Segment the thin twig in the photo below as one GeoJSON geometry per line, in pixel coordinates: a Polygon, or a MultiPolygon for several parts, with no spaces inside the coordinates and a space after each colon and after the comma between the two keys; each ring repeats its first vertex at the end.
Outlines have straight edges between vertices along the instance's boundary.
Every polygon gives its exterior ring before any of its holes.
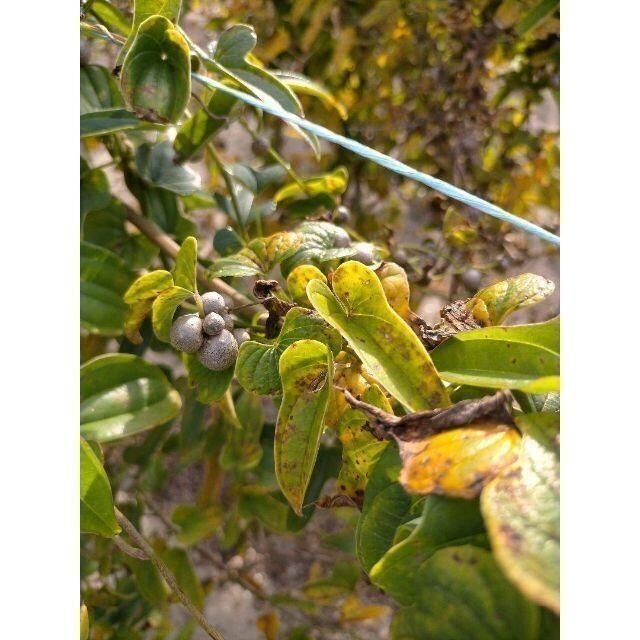
{"type": "Polygon", "coordinates": [[[114,544],[124,553],[127,555],[140,560],[149,560],[149,556],[143,551],[130,545],[126,542],[119,536],[115,536],[113,539],[114,544]]]}
{"type": "Polygon", "coordinates": [[[130,521],[116,507],[115,514],[118,522],[123,529],[148,556],[150,560],[158,570],[177,597],[190,614],[203,630],[214,640],[224,640],[222,634],[206,620],[202,614],[197,608],[189,599],[179,586],[174,576],[167,566],[159,559],[150,545],[130,521]]]}

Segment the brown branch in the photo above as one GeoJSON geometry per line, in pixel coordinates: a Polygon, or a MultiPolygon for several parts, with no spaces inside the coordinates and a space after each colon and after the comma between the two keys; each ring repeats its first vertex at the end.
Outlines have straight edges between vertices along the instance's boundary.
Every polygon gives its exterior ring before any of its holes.
{"type": "Polygon", "coordinates": [[[113,538],[114,543],[121,551],[127,555],[136,559],[143,560],[149,560],[149,556],[143,551],[137,548],[130,545],[126,542],[118,535],[113,538]]]}
{"type": "MultiPolygon", "coordinates": [[[[135,226],[150,240],[154,243],[166,254],[175,259],[180,247],[176,242],[149,219],[129,207],[126,207],[127,219],[135,226]]],[[[197,265],[197,275],[198,283],[208,291],[216,291],[229,297],[233,302],[236,307],[241,307],[246,308],[254,304],[253,302],[223,281],[217,278],[212,279],[206,276],[206,271],[201,265],[197,265]]],[[[252,316],[252,314],[245,312],[239,314],[248,317],[252,316]]],[[[234,307],[233,311],[237,311],[234,307]]]]}
{"type": "Polygon", "coordinates": [[[373,434],[380,439],[394,438],[401,441],[417,441],[444,431],[464,426],[484,417],[494,417],[508,424],[514,424],[510,413],[511,393],[507,390],[499,390],[496,394],[476,399],[463,400],[449,407],[411,413],[401,417],[396,416],[355,398],[347,389],[336,387],[344,393],[345,398],[352,408],[362,411],[370,420],[373,434]]]}
{"type": "Polygon", "coordinates": [[[203,630],[214,640],[225,640],[220,632],[208,622],[194,604],[189,599],[179,586],[174,576],[169,569],[158,557],[151,546],[130,521],[116,507],[115,511],[116,519],[122,528],[147,555],[149,559],[159,571],[171,589],[190,614],[203,630]]]}

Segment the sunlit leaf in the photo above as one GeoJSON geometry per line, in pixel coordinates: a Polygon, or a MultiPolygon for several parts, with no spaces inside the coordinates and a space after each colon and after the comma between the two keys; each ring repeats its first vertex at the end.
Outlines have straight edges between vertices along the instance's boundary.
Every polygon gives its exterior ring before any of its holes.
{"type": "MultiPolygon", "coordinates": [[[[343,414],[337,426],[337,433],[342,446],[342,464],[337,482],[339,492],[353,497],[357,500],[361,500],[371,472],[373,467],[389,442],[377,440],[365,427],[367,419],[360,411],[348,408],[343,414]]],[[[371,385],[362,395],[363,401],[389,412],[391,408],[387,399],[377,385],[371,385]]]]}
{"type": "Polygon", "coordinates": [[[174,281],[176,285],[193,292],[197,291],[196,277],[197,257],[197,239],[190,235],[182,244],[176,256],[174,268],[172,272],[174,281]]]}
{"type": "Polygon", "coordinates": [[[116,62],[116,66],[122,64],[125,57],[135,40],[136,35],[141,24],[146,20],[154,16],[162,16],[172,23],[177,24],[181,10],[182,0],[135,0],[133,6],[133,22],[131,26],[127,40],[119,53],[116,62]]]}
{"type": "Polygon", "coordinates": [[[308,307],[312,306],[306,294],[306,287],[309,282],[314,279],[318,279],[327,284],[327,277],[316,267],[312,265],[300,265],[292,270],[287,277],[287,288],[291,296],[296,303],[308,307]]]}
{"type": "Polygon", "coordinates": [[[81,432],[83,436],[101,442],[110,441],[160,425],[170,420],[177,415],[181,406],[180,395],[171,386],[160,368],[130,354],[105,354],[89,361],[82,366],[80,372],[80,383],[81,405],[80,410],[81,432]]]}
{"type": "Polygon", "coordinates": [[[174,315],[177,308],[184,301],[193,296],[193,292],[178,286],[173,286],[166,289],[157,296],[152,304],[152,324],[154,332],[158,339],[168,343],[170,340],[170,333],[174,315]]]}
{"type": "Polygon", "coordinates": [[[122,64],[121,77],[122,92],[130,108],[144,118],[162,122],[175,122],[181,117],[189,101],[191,89],[190,70],[190,51],[186,40],[168,19],[160,15],[153,15],[141,23],[122,64]]]}
{"type": "Polygon", "coordinates": [[[125,17],[113,4],[104,0],[92,0],[89,4],[88,12],[92,14],[98,19],[100,23],[104,25],[112,32],[118,33],[125,36],[129,35],[131,29],[129,21],[125,17]]]}
{"type": "Polygon", "coordinates": [[[457,428],[429,437],[424,440],[399,443],[400,453],[403,463],[400,482],[409,493],[427,494],[434,493],[454,497],[471,499],[478,496],[482,488],[502,470],[514,462],[519,455],[520,435],[516,429],[492,419],[482,419],[462,428],[457,428]]]}
{"type": "Polygon", "coordinates": [[[328,89],[319,83],[303,75],[287,70],[277,70],[273,72],[276,77],[282,81],[293,90],[299,94],[303,94],[310,95],[319,99],[327,106],[334,108],[344,121],[349,117],[345,106],[340,102],[330,93],[328,89]]]}
{"type": "Polygon", "coordinates": [[[301,516],[304,497],[314,465],[323,428],[323,420],[331,388],[332,354],[327,346],[315,340],[299,340],[287,347],[280,357],[279,372],[282,383],[283,395],[276,424],[275,447],[275,466],[276,476],[283,493],[296,513],[301,516]]]}
{"type": "Polygon", "coordinates": [[[538,640],[540,624],[540,611],[534,604],[527,600],[509,583],[495,563],[491,553],[478,547],[465,545],[439,549],[429,558],[420,574],[420,579],[416,603],[399,611],[392,620],[391,633],[392,640],[415,640],[419,638],[434,638],[444,640],[538,640]]]}
{"type": "Polygon", "coordinates": [[[523,432],[522,453],[517,463],[506,469],[486,487],[481,497],[481,503],[496,560],[509,579],[530,599],[559,613],[560,563],[560,533],[559,458],[559,414],[555,413],[524,414],[516,419],[523,432]]]}
{"type": "Polygon", "coordinates": [[[152,299],[175,284],[172,274],[165,270],[155,270],[139,277],[129,288],[123,296],[124,302],[131,304],[143,300],[152,299]]]}
{"type": "Polygon", "coordinates": [[[454,383],[500,389],[505,388],[518,389],[531,393],[555,392],[559,390],[560,357],[559,350],[559,317],[547,322],[536,324],[500,327],[491,327],[461,332],[448,339],[430,353],[442,379],[454,383]]]}
{"type": "Polygon", "coordinates": [[[307,287],[307,295],[315,308],[325,320],[339,331],[359,357],[367,371],[378,380],[383,387],[409,409],[414,411],[446,406],[449,402],[446,392],[428,353],[416,335],[388,304],[381,284],[374,271],[359,262],[349,261],[337,268],[332,278],[333,294],[327,285],[318,280],[311,281],[307,287]]]}
{"type": "Polygon", "coordinates": [[[100,461],[87,442],[81,437],[80,442],[80,528],[82,532],[97,534],[102,536],[111,537],[118,534],[121,530],[115,518],[113,499],[109,481],[100,461]]]}
{"type": "Polygon", "coordinates": [[[409,306],[410,296],[410,288],[406,271],[394,262],[383,262],[381,266],[376,270],[376,274],[380,280],[383,289],[388,302],[392,309],[405,320],[408,320],[412,313],[409,306]]]}
{"type": "Polygon", "coordinates": [[[348,173],[345,167],[341,166],[329,173],[311,177],[303,180],[304,188],[297,182],[292,182],[284,186],[276,192],[273,198],[276,203],[297,196],[306,196],[311,197],[323,193],[333,196],[341,195],[346,189],[348,181],[348,173]]]}
{"type": "Polygon", "coordinates": [[[289,311],[285,317],[283,326],[278,336],[272,344],[264,344],[253,341],[247,341],[240,346],[239,354],[236,364],[235,373],[239,383],[248,391],[262,395],[273,395],[281,392],[281,385],[278,365],[281,355],[288,346],[299,340],[308,339],[318,340],[326,344],[335,356],[340,351],[341,339],[338,333],[313,312],[299,307],[295,307],[289,311]]]}
{"type": "Polygon", "coordinates": [[[482,311],[486,313],[486,318],[481,317],[477,318],[489,325],[500,325],[506,317],[518,309],[538,303],[553,293],[555,285],[552,281],[537,275],[529,273],[525,273],[488,286],[477,293],[469,302],[467,306],[471,311],[475,311],[478,301],[485,303],[482,311]]]}

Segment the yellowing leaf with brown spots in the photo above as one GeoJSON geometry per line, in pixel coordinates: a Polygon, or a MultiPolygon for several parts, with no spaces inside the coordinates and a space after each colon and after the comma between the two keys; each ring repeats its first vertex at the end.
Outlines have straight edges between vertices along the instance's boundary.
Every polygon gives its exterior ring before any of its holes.
{"type": "Polygon", "coordinates": [[[258,617],[256,624],[257,628],[262,631],[266,640],[277,640],[278,636],[279,626],[280,626],[277,614],[272,611],[270,611],[258,617]]]}
{"type": "MultiPolygon", "coordinates": [[[[348,408],[343,414],[337,429],[339,439],[342,445],[342,465],[338,476],[337,485],[340,494],[351,496],[358,505],[362,502],[364,495],[364,490],[373,467],[387,445],[388,441],[381,441],[374,437],[370,431],[366,429],[367,419],[361,411],[348,408]]],[[[391,413],[391,406],[381,390],[377,385],[371,385],[362,395],[363,401],[378,407],[391,413]]]]}
{"type": "Polygon", "coordinates": [[[403,464],[399,480],[405,490],[411,493],[424,494],[433,493],[453,497],[471,499],[478,496],[482,488],[502,470],[517,460],[520,446],[520,436],[516,428],[488,419],[480,419],[464,427],[450,430],[419,441],[399,442],[400,452],[403,464]]]}
{"type": "Polygon", "coordinates": [[[296,513],[301,516],[304,497],[314,466],[323,429],[324,417],[331,388],[330,372],[333,368],[332,354],[327,346],[315,340],[298,340],[285,349],[279,360],[279,372],[282,384],[283,396],[276,423],[274,450],[276,479],[284,495],[296,513]]]}
{"type": "Polygon", "coordinates": [[[559,413],[538,413],[519,416],[516,420],[523,433],[522,451],[518,462],[506,469],[488,484],[481,497],[481,507],[496,560],[506,576],[530,599],[559,613],[560,607],[560,510],[559,413]]]}
{"type": "Polygon", "coordinates": [[[386,297],[390,305],[403,319],[408,320],[412,312],[409,305],[410,295],[410,288],[407,275],[404,269],[395,263],[391,262],[385,262],[376,270],[376,274],[380,280],[382,286],[386,297]]]}
{"type": "Polygon", "coordinates": [[[358,356],[366,370],[392,395],[411,411],[416,411],[448,406],[450,402],[444,387],[429,355],[418,337],[397,313],[390,307],[379,279],[372,269],[356,261],[348,261],[339,266],[333,274],[332,282],[333,292],[320,280],[312,280],[307,287],[307,294],[312,304],[325,321],[338,330],[358,356]]]}
{"type": "Polygon", "coordinates": [[[518,309],[538,303],[553,293],[555,286],[553,282],[541,276],[529,273],[525,273],[499,282],[482,289],[468,302],[468,308],[486,325],[500,325],[506,317],[518,309]]]}
{"type": "Polygon", "coordinates": [[[325,283],[327,282],[326,276],[315,266],[306,264],[295,267],[289,274],[287,278],[287,286],[289,293],[295,302],[306,307],[311,307],[311,304],[307,296],[306,291],[307,284],[314,279],[318,279],[325,283]]]}

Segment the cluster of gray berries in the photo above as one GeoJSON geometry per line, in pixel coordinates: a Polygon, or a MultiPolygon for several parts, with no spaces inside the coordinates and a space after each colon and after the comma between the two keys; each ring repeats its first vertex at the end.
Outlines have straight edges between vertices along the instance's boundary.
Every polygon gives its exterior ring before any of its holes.
{"type": "Polygon", "coordinates": [[[355,254],[348,259],[360,262],[366,265],[372,265],[375,261],[375,248],[372,244],[365,242],[352,243],[351,239],[347,232],[338,226],[333,242],[333,246],[337,248],[346,248],[350,247],[355,250],[355,254]]]}
{"type": "Polygon", "coordinates": [[[220,293],[210,292],[202,295],[204,319],[197,314],[190,314],[179,316],[173,323],[170,334],[171,345],[178,350],[187,353],[197,353],[197,358],[204,367],[214,371],[221,371],[227,369],[235,363],[238,355],[239,345],[251,338],[245,329],[234,329],[234,322],[224,298],[220,293]]]}

